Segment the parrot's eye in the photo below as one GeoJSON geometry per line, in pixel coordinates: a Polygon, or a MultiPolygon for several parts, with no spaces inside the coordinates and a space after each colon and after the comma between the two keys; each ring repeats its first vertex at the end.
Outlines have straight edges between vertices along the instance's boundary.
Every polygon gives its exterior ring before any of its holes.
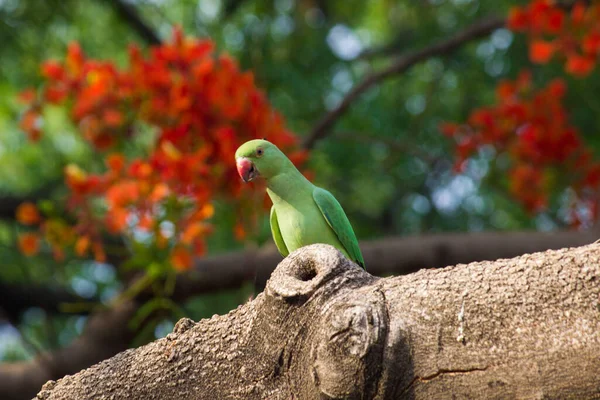
{"type": "Polygon", "coordinates": [[[256,151],[256,155],[257,157],[261,157],[263,155],[264,151],[262,148],[258,148],[256,151]]]}

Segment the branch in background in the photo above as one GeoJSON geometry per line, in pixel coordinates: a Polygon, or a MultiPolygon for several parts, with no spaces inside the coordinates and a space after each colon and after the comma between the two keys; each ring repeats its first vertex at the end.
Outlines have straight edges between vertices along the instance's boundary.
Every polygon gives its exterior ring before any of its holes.
{"type": "Polygon", "coordinates": [[[150,45],[158,45],[162,43],[162,41],[158,34],[147,24],[141,18],[134,5],[128,4],[122,0],[107,0],[115,9],[122,19],[128,23],[138,34],[143,39],[150,45]]]}
{"type": "MultiPolygon", "coordinates": [[[[362,242],[361,246],[368,273],[379,276],[408,274],[424,268],[435,268],[470,262],[514,257],[522,254],[568,247],[574,247],[592,243],[600,237],[600,231],[559,231],[550,233],[534,232],[500,232],[448,233],[406,237],[394,237],[362,242]]],[[[193,270],[178,277],[174,295],[178,301],[206,292],[240,287],[244,282],[253,281],[259,287],[263,287],[271,273],[282,258],[272,245],[255,251],[245,251],[217,256],[206,257],[198,260],[193,270]]]]}
{"type": "Polygon", "coordinates": [[[319,8],[323,15],[326,20],[330,19],[331,14],[331,10],[330,7],[331,3],[326,0],[316,0],[315,2],[318,8],[319,8]]]}
{"type": "Polygon", "coordinates": [[[467,43],[485,36],[504,25],[505,20],[497,17],[488,17],[474,24],[450,38],[433,45],[420,50],[412,52],[400,57],[389,66],[382,70],[368,75],[350,91],[346,95],[342,100],[339,105],[324,116],[305,140],[303,144],[304,148],[311,149],[319,139],[325,137],[335,123],[347,110],[352,103],[365,92],[373,86],[379,83],[389,77],[402,73],[417,63],[424,61],[432,57],[447,55],[467,43]]]}
{"type": "Polygon", "coordinates": [[[0,364],[0,398],[4,400],[20,400],[34,397],[44,383],[49,380],[56,379],[88,367],[127,349],[136,333],[128,328],[128,324],[135,312],[136,306],[132,303],[126,303],[113,309],[99,313],[90,318],[82,335],[64,348],[56,351],[44,353],[31,361],[0,364]]]}
{"type": "Polygon", "coordinates": [[[22,203],[26,201],[36,202],[38,199],[32,196],[25,196],[21,197],[13,196],[4,196],[0,198],[0,219],[7,220],[14,220],[17,207],[22,203]]]}
{"type": "Polygon", "coordinates": [[[223,9],[224,19],[226,19],[232,16],[239,8],[245,0],[229,0],[225,2],[223,9]]]}
{"type": "Polygon", "coordinates": [[[400,32],[395,38],[387,44],[375,47],[365,49],[356,57],[359,59],[368,60],[380,57],[385,57],[397,55],[402,50],[407,47],[410,47],[411,42],[414,38],[414,31],[406,29],[400,32]]]}
{"type": "MultiPolygon", "coordinates": [[[[63,313],[65,310],[61,307],[66,304],[83,303],[94,303],[98,301],[97,299],[85,299],[70,292],[63,288],[29,284],[11,284],[0,281],[0,309],[7,314],[7,317],[12,321],[17,321],[21,313],[32,307],[38,307],[50,314],[63,313]]],[[[76,314],[85,314],[89,311],[82,310],[76,314]]]]}

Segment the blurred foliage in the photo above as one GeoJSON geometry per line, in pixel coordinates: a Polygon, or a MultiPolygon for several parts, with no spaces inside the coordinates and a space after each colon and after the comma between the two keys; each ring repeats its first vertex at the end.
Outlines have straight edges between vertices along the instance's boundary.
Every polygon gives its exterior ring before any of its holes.
{"type": "MultiPolygon", "coordinates": [[[[431,232],[530,229],[548,230],[566,226],[564,195],[556,193],[557,201],[547,210],[532,217],[506,193],[506,175],[490,173],[507,158],[484,146],[459,174],[453,173],[452,143],[438,132],[442,121],[465,121],[474,107],[493,104],[496,85],[501,78],[515,78],[523,67],[531,67],[534,82],[540,86],[560,75],[568,81],[566,100],[571,120],[597,155],[600,150],[599,121],[595,116],[600,107],[600,77],[596,72],[583,81],[564,75],[562,63],[539,66],[529,64],[526,38],[501,28],[487,38],[466,45],[446,58],[433,58],[377,86],[357,100],[328,137],[318,143],[309,160],[317,184],[330,190],[344,207],[360,239],[431,232]]],[[[164,39],[168,38],[175,23],[181,25],[185,34],[211,37],[219,50],[233,55],[244,70],[253,70],[259,87],[265,90],[273,107],[285,116],[288,127],[299,135],[307,135],[319,120],[366,74],[390,64],[395,55],[431,44],[490,14],[506,15],[513,1],[451,0],[348,0],[342,1],[296,0],[255,1],[249,0],[128,0],[142,19],[164,39]]],[[[0,199],[24,195],[62,179],[62,170],[67,163],[99,163],[98,156],[82,141],[62,109],[50,108],[46,116],[46,137],[33,147],[17,125],[23,109],[16,101],[18,92],[41,83],[39,67],[46,58],[62,58],[70,41],[78,41],[88,56],[126,64],[128,43],[148,46],[109,0],[0,0],[0,159],[0,199]]],[[[108,265],[85,261],[57,263],[46,257],[26,258],[16,252],[16,234],[22,229],[9,220],[0,222],[0,245],[5,266],[0,271],[0,280],[10,282],[40,282],[67,286],[84,297],[98,297],[105,303],[123,290],[121,273],[108,265]]],[[[34,308],[23,315],[17,331],[0,321],[0,361],[30,358],[37,351],[64,345],[83,330],[85,316],[50,316],[34,308]]],[[[248,299],[254,289],[250,285],[238,290],[195,298],[182,307],[184,314],[195,319],[223,312],[248,299]]],[[[235,214],[229,204],[217,202],[213,223],[218,227],[207,243],[212,254],[255,245],[234,240],[235,214]]],[[[139,339],[141,343],[168,332],[178,313],[160,313],[139,339]]],[[[271,240],[266,217],[252,240],[261,244],[271,240]]],[[[58,186],[43,197],[56,198],[65,192],[58,186]]]]}

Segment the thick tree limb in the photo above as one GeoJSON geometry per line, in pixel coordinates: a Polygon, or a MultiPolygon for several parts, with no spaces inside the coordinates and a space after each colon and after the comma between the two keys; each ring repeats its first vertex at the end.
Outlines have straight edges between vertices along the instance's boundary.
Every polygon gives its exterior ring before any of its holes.
{"type": "Polygon", "coordinates": [[[550,398],[592,399],[600,396],[597,375],[600,361],[600,245],[594,245],[522,256],[515,259],[476,263],[441,269],[423,270],[408,276],[380,279],[365,273],[328,245],[313,245],[292,253],[274,272],[264,292],[254,300],[225,315],[194,323],[182,318],[168,337],[137,349],[129,350],[79,373],[44,385],[38,399],[156,398],[167,399],[313,399],[317,398],[340,399],[550,398]]]}
{"type": "Polygon", "coordinates": [[[497,17],[488,17],[472,25],[464,30],[449,38],[438,43],[420,50],[412,52],[400,57],[386,68],[368,75],[359,83],[350,90],[342,100],[339,105],[325,115],[318,123],[309,135],[305,139],[303,145],[305,149],[311,149],[319,139],[323,138],[327,134],[334,124],[347,110],[353,101],[373,86],[377,84],[388,77],[402,73],[414,65],[432,57],[446,55],[461,47],[462,45],[485,36],[504,25],[505,20],[497,17]]]}
{"type": "MultiPolygon", "coordinates": [[[[559,231],[550,233],[534,232],[501,232],[449,233],[407,237],[395,237],[361,242],[361,247],[369,273],[378,276],[407,274],[423,268],[431,268],[469,262],[513,257],[527,253],[585,245],[600,239],[600,232],[594,231],[579,232],[573,231],[559,231]]],[[[255,281],[258,287],[262,287],[281,258],[274,246],[254,251],[246,251],[202,258],[197,261],[194,270],[178,277],[175,293],[178,300],[209,291],[241,287],[244,282],[255,281]]]]}
{"type": "MultiPolygon", "coordinates": [[[[490,260],[515,256],[530,252],[589,244],[600,236],[594,232],[566,232],[544,233],[533,232],[501,233],[488,232],[473,234],[444,234],[413,237],[391,238],[363,243],[362,247],[369,272],[374,275],[405,274],[421,269],[480,260],[490,260]]],[[[5,364],[0,366],[0,398],[10,398],[7,393],[18,393],[14,399],[30,397],[42,381],[59,378],[77,371],[127,348],[130,339],[136,332],[129,332],[126,322],[133,314],[134,307],[130,307],[131,314],[121,314],[116,310],[91,317],[90,324],[79,341],[86,346],[71,345],[55,353],[48,353],[43,356],[53,361],[52,374],[37,359],[34,363],[5,364]],[[94,328],[101,325],[102,329],[95,335],[94,328]],[[112,318],[115,312],[121,318],[112,318]],[[114,344],[107,348],[106,342],[114,344]],[[12,382],[8,387],[4,382],[12,382]],[[2,391],[5,387],[11,390],[2,391]],[[110,340],[106,335],[110,333],[110,340]]],[[[193,272],[179,276],[174,294],[175,300],[180,301],[201,293],[239,287],[245,282],[253,281],[261,288],[282,258],[273,247],[254,251],[248,251],[204,258],[198,261],[193,272]]]]}

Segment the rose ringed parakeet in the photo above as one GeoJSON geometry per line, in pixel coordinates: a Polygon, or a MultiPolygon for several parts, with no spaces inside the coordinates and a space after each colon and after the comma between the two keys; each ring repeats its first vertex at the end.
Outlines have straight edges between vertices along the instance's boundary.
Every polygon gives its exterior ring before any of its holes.
{"type": "Polygon", "coordinates": [[[334,246],[348,258],[365,269],[365,264],[355,234],[349,221],[341,206],[334,196],[326,190],[315,186],[302,175],[288,158],[273,144],[265,140],[251,140],[239,147],[235,155],[238,173],[244,181],[248,182],[260,176],[266,180],[267,192],[273,203],[270,215],[270,222],[273,238],[279,251],[284,257],[298,248],[315,243],[322,243],[334,246]]]}

